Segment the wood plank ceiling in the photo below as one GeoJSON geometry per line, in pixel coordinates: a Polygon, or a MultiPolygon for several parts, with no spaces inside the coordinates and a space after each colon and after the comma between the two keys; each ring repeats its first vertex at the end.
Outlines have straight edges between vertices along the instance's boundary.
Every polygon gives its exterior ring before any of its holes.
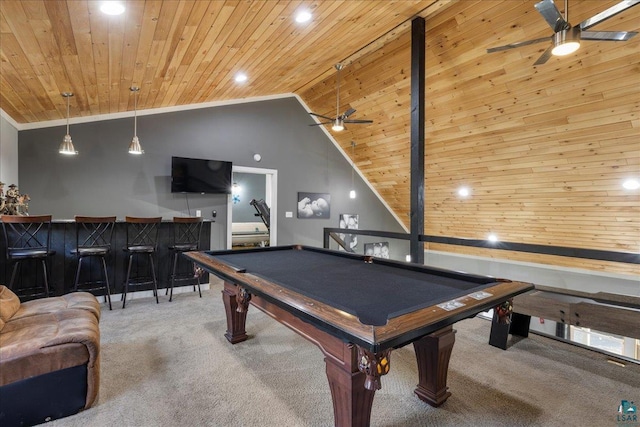
{"type": "MultiPolygon", "coordinates": [[[[626,42],[584,41],[577,53],[532,66],[548,44],[537,44],[487,55],[486,48],[552,35],[549,27],[533,7],[535,0],[321,1],[126,1],[127,12],[118,18],[101,15],[98,1],[0,1],[0,107],[20,124],[65,118],[67,105],[59,93],[72,90],[71,117],[87,116],[133,110],[129,86],[141,86],[138,108],[143,109],[287,93],[297,93],[314,112],[335,116],[335,63],[345,63],[341,81],[341,110],[358,109],[354,117],[375,120],[372,125],[353,125],[333,135],[349,155],[355,140],[354,162],[406,226],[409,221],[410,20],[418,15],[427,19],[426,170],[426,234],[483,240],[490,231],[505,241],[638,253],[640,248],[640,195],[621,189],[622,179],[640,176],[640,36],[626,42]],[[303,6],[312,11],[314,19],[303,26],[295,23],[292,15],[303,6]],[[249,75],[247,84],[236,85],[232,77],[241,70],[249,75]],[[460,199],[455,193],[462,184],[470,188],[472,196],[460,199]]],[[[638,273],[636,265],[463,248],[431,244],[432,249],[626,273],[638,273]]],[[[575,24],[615,4],[618,0],[571,0],[569,21],[575,24]]],[[[640,6],[599,24],[594,30],[640,31],[640,6]]]]}

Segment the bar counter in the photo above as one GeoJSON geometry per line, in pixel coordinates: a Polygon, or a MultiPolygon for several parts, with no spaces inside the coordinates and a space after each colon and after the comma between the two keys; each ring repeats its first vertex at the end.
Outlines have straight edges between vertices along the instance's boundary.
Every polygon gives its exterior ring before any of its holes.
{"type": "MultiPolygon", "coordinates": [[[[77,258],[72,252],[76,245],[76,225],[74,219],[53,219],[51,227],[51,249],[56,252],[48,265],[50,278],[50,288],[52,294],[57,296],[72,292],[74,283],[77,265],[77,258]]],[[[110,255],[106,258],[111,294],[122,294],[126,273],[128,254],[122,250],[126,245],[126,224],[124,219],[118,219],[115,224],[110,255]]],[[[173,243],[173,219],[163,219],[159,230],[157,250],[155,260],[158,288],[167,288],[170,284],[170,274],[172,266],[172,251],[168,249],[173,243]]],[[[26,260],[20,268],[13,287],[17,291],[21,288],[43,283],[42,273],[39,263],[26,260]]],[[[4,233],[0,232],[0,284],[8,285],[11,277],[11,269],[6,257],[6,245],[4,233]]],[[[80,280],[90,279],[95,280],[103,277],[100,261],[96,259],[89,259],[83,263],[83,273],[80,280]]],[[[200,242],[200,250],[211,250],[211,227],[214,220],[204,218],[200,242]]],[[[179,264],[179,272],[188,271],[189,264],[183,256],[179,264]]],[[[130,288],[130,291],[151,290],[153,285],[130,288]]],[[[201,276],[201,283],[208,283],[208,274],[201,276]]],[[[146,271],[146,261],[139,261],[143,264],[140,271],[146,271]]],[[[176,287],[183,285],[176,282],[176,287]]]]}

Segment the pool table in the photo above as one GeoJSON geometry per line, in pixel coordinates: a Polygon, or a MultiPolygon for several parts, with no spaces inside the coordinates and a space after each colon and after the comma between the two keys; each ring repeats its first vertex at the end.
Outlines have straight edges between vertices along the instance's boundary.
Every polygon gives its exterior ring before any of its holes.
{"type": "MultiPolygon", "coordinates": [[[[223,298],[227,319],[226,339],[233,344],[247,340],[245,325],[249,303],[317,345],[325,356],[326,370],[332,396],[335,426],[369,426],[374,393],[381,388],[381,377],[389,371],[391,350],[413,343],[418,363],[419,382],[415,392],[420,399],[433,406],[440,406],[450,395],[446,386],[448,366],[455,339],[452,324],[492,308],[509,306],[508,301],[516,295],[534,289],[531,284],[462,273],[332,250],[294,245],[243,250],[190,252],[185,255],[207,271],[224,280],[223,298]]],[[[509,321],[507,310],[499,321],[509,321]]]]}

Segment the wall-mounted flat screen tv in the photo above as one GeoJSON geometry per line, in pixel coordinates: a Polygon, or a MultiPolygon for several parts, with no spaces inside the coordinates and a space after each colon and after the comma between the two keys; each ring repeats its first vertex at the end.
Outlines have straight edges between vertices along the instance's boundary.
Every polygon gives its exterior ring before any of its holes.
{"type": "Polygon", "coordinates": [[[223,194],[230,194],[232,185],[232,163],[225,161],[176,157],[172,157],[171,172],[171,193],[178,193],[223,194]]]}

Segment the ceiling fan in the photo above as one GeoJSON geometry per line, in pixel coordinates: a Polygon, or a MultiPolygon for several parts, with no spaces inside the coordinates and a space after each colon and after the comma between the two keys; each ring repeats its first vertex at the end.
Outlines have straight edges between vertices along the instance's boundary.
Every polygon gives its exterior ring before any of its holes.
{"type": "Polygon", "coordinates": [[[552,0],[543,0],[535,4],[535,7],[554,31],[553,36],[515,43],[488,49],[488,53],[496,52],[551,40],[552,44],[537,60],[534,65],[545,64],[552,55],[561,56],[571,54],[579,48],[581,40],[614,41],[627,41],[638,33],[631,31],[586,31],[592,27],[634,6],[640,4],[640,0],[625,0],[581,22],[578,26],[572,27],[568,20],[568,0],[565,0],[564,18],[552,0]]]}
{"type": "Polygon", "coordinates": [[[328,120],[328,121],[311,124],[310,126],[317,126],[332,123],[332,130],[337,131],[341,131],[345,129],[344,123],[352,123],[356,124],[373,123],[373,120],[368,120],[348,119],[356,110],[352,108],[349,109],[342,114],[339,113],[340,109],[340,72],[343,68],[344,64],[339,63],[335,65],[337,72],[337,103],[336,109],[337,113],[335,118],[330,117],[311,112],[308,114],[328,120]]]}

